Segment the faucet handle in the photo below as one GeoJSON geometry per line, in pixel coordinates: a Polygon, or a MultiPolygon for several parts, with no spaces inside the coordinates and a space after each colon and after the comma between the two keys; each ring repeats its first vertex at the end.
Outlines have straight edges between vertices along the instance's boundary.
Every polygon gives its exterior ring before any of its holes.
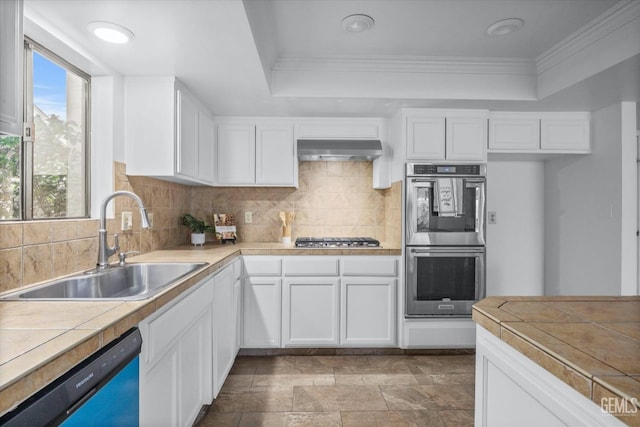
{"type": "Polygon", "coordinates": [[[119,266],[121,267],[125,265],[126,264],[125,261],[127,256],[130,255],[134,254],[138,254],[141,252],[137,251],[129,251],[125,253],[119,253],[119,266]]]}
{"type": "Polygon", "coordinates": [[[114,234],[114,245],[113,250],[117,252],[118,251],[120,250],[119,242],[119,238],[118,234],[114,234]]]}

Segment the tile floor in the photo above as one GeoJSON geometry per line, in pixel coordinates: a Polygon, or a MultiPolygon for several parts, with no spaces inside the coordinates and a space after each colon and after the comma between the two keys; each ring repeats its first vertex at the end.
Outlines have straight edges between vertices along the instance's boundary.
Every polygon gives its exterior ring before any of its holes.
{"type": "Polygon", "coordinates": [[[320,356],[316,355],[288,356],[239,356],[219,395],[197,427],[222,426],[342,426],[349,427],[394,426],[460,427],[473,425],[475,359],[473,355],[348,355],[320,356]]]}

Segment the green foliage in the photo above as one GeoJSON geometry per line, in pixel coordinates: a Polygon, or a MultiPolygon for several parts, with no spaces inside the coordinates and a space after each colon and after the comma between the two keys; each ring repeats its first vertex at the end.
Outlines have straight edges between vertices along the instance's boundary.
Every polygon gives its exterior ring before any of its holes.
{"type": "Polygon", "coordinates": [[[215,231],[214,227],[205,223],[206,222],[189,214],[184,214],[181,219],[182,220],[182,224],[187,226],[191,229],[193,233],[199,234],[204,233],[207,231],[215,231]]]}
{"type": "Polygon", "coordinates": [[[21,138],[17,136],[0,136],[0,176],[0,219],[19,219],[21,214],[21,210],[20,189],[21,185],[20,170],[20,164],[21,138]]]}
{"type": "Polygon", "coordinates": [[[81,169],[84,158],[83,132],[80,126],[72,121],[64,121],[54,114],[48,115],[37,114],[34,118],[35,122],[35,129],[33,187],[33,218],[50,218],[72,216],[80,216],[84,214],[84,194],[75,194],[71,189],[78,189],[78,185],[70,186],[70,180],[83,180],[85,172],[81,169]]]}

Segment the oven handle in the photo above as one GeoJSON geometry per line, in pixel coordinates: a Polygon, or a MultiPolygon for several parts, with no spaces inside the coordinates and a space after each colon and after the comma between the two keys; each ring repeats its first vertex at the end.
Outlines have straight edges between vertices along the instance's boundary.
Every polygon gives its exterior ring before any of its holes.
{"type": "Polygon", "coordinates": [[[477,254],[486,252],[484,247],[434,247],[432,248],[421,248],[419,249],[415,248],[411,248],[411,253],[417,253],[415,254],[426,253],[462,253],[477,254]]]}

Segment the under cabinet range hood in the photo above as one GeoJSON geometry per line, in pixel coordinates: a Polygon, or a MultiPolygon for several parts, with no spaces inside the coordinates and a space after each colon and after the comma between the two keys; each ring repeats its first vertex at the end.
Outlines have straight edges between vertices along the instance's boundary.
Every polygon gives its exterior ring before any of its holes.
{"type": "Polygon", "coordinates": [[[313,139],[298,139],[297,143],[298,159],[305,161],[370,161],[382,156],[382,145],[380,140],[353,140],[349,139],[335,140],[313,139]]]}

